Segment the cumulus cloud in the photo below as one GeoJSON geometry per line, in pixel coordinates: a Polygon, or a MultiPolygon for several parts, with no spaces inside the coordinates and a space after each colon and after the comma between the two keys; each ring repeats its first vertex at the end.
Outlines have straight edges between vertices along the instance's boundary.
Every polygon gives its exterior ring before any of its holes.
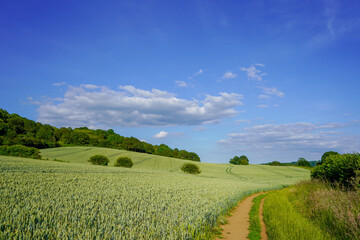
{"type": "Polygon", "coordinates": [[[221,92],[218,96],[208,95],[203,99],[196,99],[188,100],[177,97],[172,93],[156,89],[152,89],[151,91],[139,89],[132,86],[119,86],[119,89],[113,90],[104,86],[90,85],[81,85],[77,87],[69,86],[65,93],[64,97],[55,102],[45,102],[41,104],[38,109],[38,121],[58,126],[66,126],[77,127],[81,126],[106,127],[164,126],[189,125],[194,125],[214,123],[220,121],[221,119],[233,117],[237,112],[234,108],[243,104],[241,101],[243,97],[241,94],[221,92]]]}
{"type": "Polygon", "coordinates": [[[237,77],[237,74],[235,74],[230,71],[226,72],[222,77],[222,79],[232,79],[237,77]]]}
{"type": "Polygon", "coordinates": [[[177,86],[180,87],[187,87],[188,86],[186,82],[184,81],[176,81],[177,86]]]}
{"type": "Polygon", "coordinates": [[[297,160],[297,158],[306,155],[315,158],[320,158],[325,151],[334,150],[341,152],[346,152],[359,151],[359,147],[355,144],[360,141],[359,136],[351,136],[343,134],[339,129],[346,127],[347,125],[337,123],[321,124],[314,124],[302,122],[297,123],[281,124],[269,124],[252,126],[243,128],[243,131],[235,133],[231,133],[227,135],[227,139],[220,140],[219,144],[228,148],[236,149],[240,151],[244,151],[263,154],[264,158],[271,158],[271,156],[291,156],[294,158],[289,160],[297,160]]]}
{"type": "Polygon", "coordinates": [[[156,138],[164,138],[168,136],[168,132],[164,131],[160,131],[160,132],[154,135],[153,137],[156,138]]]}

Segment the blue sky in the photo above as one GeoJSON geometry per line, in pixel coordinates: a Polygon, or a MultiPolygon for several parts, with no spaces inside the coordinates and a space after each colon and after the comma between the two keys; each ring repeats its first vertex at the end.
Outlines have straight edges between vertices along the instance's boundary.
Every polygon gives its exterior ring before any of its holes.
{"type": "Polygon", "coordinates": [[[360,151],[360,80],[360,4],[357,0],[339,1],[280,0],[268,1],[60,1],[31,0],[21,1],[14,0],[0,2],[0,107],[31,119],[60,127],[64,126],[112,129],[123,136],[133,136],[153,144],[163,143],[198,153],[204,162],[226,163],[235,155],[247,155],[251,163],[261,163],[275,160],[285,162],[296,161],[300,156],[310,160],[318,160],[325,151],[334,150],[342,153],[360,151]]]}

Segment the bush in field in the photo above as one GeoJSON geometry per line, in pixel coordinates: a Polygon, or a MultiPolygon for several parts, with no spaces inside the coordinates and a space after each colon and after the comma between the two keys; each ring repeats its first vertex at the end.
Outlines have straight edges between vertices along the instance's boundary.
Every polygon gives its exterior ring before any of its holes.
{"type": "Polygon", "coordinates": [[[359,183],[360,161],[360,153],[355,153],[353,154],[333,154],[325,158],[324,162],[320,165],[316,166],[311,173],[311,177],[317,179],[323,179],[332,183],[338,183],[343,186],[352,188],[356,187],[359,183]]]}
{"type": "Polygon", "coordinates": [[[237,156],[236,156],[229,160],[231,161],[228,161],[232,164],[239,165],[249,165],[249,161],[247,157],[244,155],[243,155],[239,157],[237,156]]]}
{"type": "Polygon", "coordinates": [[[115,163],[114,166],[117,167],[123,167],[130,168],[134,165],[133,164],[132,160],[128,157],[119,157],[115,163]]]}
{"type": "Polygon", "coordinates": [[[28,147],[20,145],[13,145],[11,146],[0,146],[0,155],[13,156],[17,157],[21,157],[37,159],[41,159],[41,157],[39,149],[32,147],[28,147]]]}
{"type": "Polygon", "coordinates": [[[200,169],[196,164],[190,163],[186,163],[182,166],[181,170],[186,173],[195,174],[199,174],[201,173],[200,169]]]}
{"type": "Polygon", "coordinates": [[[269,165],[272,166],[282,166],[283,164],[278,161],[272,161],[274,162],[270,162],[269,165]]]}
{"type": "Polygon", "coordinates": [[[308,161],[304,158],[299,158],[297,162],[297,166],[301,166],[310,167],[310,162],[308,161]]]}
{"type": "Polygon", "coordinates": [[[100,155],[95,155],[91,157],[90,158],[88,161],[95,165],[100,165],[107,166],[109,162],[109,160],[106,156],[100,155]]]}

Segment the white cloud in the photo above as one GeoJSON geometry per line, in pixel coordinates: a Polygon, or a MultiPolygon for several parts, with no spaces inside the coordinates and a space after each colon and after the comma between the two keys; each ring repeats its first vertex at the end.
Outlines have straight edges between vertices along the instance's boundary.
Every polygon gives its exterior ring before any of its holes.
{"type": "Polygon", "coordinates": [[[119,90],[113,90],[104,86],[88,85],[82,85],[78,87],[69,86],[63,98],[56,102],[43,102],[38,109],[38,121],[58,126],[69,126],[73,127],[88,126],[94,126],[103,128],[110,127],[160,126],[193,125],[216,123],[223,119],[233,117],[237,112],[234,107],[242,105],[241,99],[244,97],[241,94],[220,92],[218,96],[207,95],[204,99],[195,99],[189,100],[176,97],[173,93],[156,89],[152,89],[151,91],[138,89],[133,86],[119,86],[119,90]]]}
{"type": "Polygon", "coordinates": [[[266,65],[260,64],[253,64],[249,66],[251,67],[245,68],[247,67],[243,67],[239,68],[242,69],[240,70],[246,72],[247,75],[250,80],[255,80],[259,82],[260,82],[264,79],[262,77],[267,74],[265,73],[261,73],[261,70],[256,69],[255,65],[256,66],[260,66],[263,67],[266,65]]]}
{"type": "Polygon", "coordinates": [[[193,76],[201,75],[204,71],[202,70],[204,69],[199,69],[198,71],[193,74],[193,76]]]}
{"type": "Polygon", "coordinates": [[[261,104],[256,106],[259,108],[268,108],[268,105],[264,104],[261,104]]]}
{"type": "Polygon", "coordinates": [[[232,79],[237,77],[237,74],[235,74],[230,71],[226,72],[222,77],[222,79],[232,79]]]}
{"type": "Polygon", "coordinates": [[[262,88],[264,93],[268,95],[272,95],[280,97],[283,97],[285,94],[276,88],[274,87],[264,87],[262,88]]]}
{"type": "Polygon", "coordinates": [[[184,81],[176,81],[177,86],[180,87],[187,87],[188,86],[186,82],[184,81]]]}
{"type": "Polygon", "coordinates": [[[154,135],[153,137],[156,138],[166,138],[164,137],[168,136],[168,132],[164,131],[160,131],[160,132],[154,135]]]}
{"type": "Polygon", "coordinates": [[[262,94],[258,96],[258,99],[269,99],[272,97],[268,95],[264,95],[262,94]]]}
{"type": "Polygon", "coordinates": [[[59,83],[54,83],[51,85],[57,87],[62,86],[66,84],[66,82],[57,82],[59,83]]]}
{"type": "Polygon", "coordinates": [[[229,133],[227,139],[220,140],[219,144],[232,149],[254,153],[261,153],[264,158],[270,158],[273,156],[284,157],[294,157],[287,160],[295,160],[299,157],[307,155],[315,159],[320,158],[322,153],[329,150],[335,150],[341,152],[347,152],[360,151],[359,147],[356,143],[360,141],[359,136],[352,136],[346,135],[337,130],[347,126],[347,125],[337,123],[319,124],[314,124],[302,122],[297,123],[283,124],[269,124],[252,126],[243,128],[243,131],[235,133],[229,133]]]}

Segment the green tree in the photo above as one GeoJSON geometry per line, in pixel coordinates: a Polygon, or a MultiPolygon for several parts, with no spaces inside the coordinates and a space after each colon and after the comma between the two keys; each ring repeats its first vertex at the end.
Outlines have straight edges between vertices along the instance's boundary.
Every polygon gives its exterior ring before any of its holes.
{"type": "Polygon", "coordinates": [[[355,153],[353,154],[332,154],[325,158],[323,164],[317,166],[312,170],[311,175],[312,178],[323,179],[329,182],[334,183],[338,183],[346,187],[355,188],[358,183],[359,179],[358,180],[360,169],[360,153],[355,153]]]}
{"type": "Polygon", "coordinates": [[[304,158],[299,158],[297,162],[297,166],[303,166],[310,167],[310,162],[308,161],[304,158]]]}
{"type": "Polygon", "coordinates": [[[201,172],[199,166],[195,164],[191,163],[186,163],[182,166],[181,170],[186,173],[195,174],[200,174],[201,172]]]}
{"type": "Polygon", "coordinates": [[[334,151],[327,151],[329,152],[325,152],[322,156],[320,162],[317,163],[317,165],[321,165],[325,160],[328,156],[335,155],[339,155],[339,153],[334,151]]]}
{"type": "Polygon", "coordinates": [[[109,162],[109,160],[106,156],[102,155],[95,155],[91,157],[90,158],[88,161],[95,165],[100,165],[107,166],[109,162]]]}
{"type": "Polygon", "coordinates": [[[128,157],[119,157],[115,163],[114,166],[117,167],[123,167],[130,168],[134,165],[133,164],[132,160],[128,157]]]}
{"type": "Polygon", "coordinates": [[[273,161],[269,163],[269,165],[274,166],[282,166],[283,164],[278,161],[273,161]]]}
{"type": "Polygon", "coordinates": [[[232,164],[239,165],[249,165],[249,161],[247,157],[244,155],[239,156],[241,157],[235,156],[231,159],[230,160],[229,162],[232,164]]]}
{"type": "Polygon", "coordinates": [[[157,155],[158,155],[170,157],[172,156],[172,152],[173,152],[171,148],[168,146],[164,144],[162,144],[157,147],[156,146],[155,153],[157,155]]]}

